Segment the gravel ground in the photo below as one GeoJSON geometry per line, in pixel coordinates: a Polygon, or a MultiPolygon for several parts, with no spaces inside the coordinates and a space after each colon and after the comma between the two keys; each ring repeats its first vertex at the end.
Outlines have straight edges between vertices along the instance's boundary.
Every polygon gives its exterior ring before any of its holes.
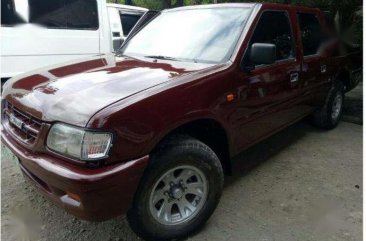
{"type": "MultiPolygon", "coordinates": [[[[220,203],[214,214],[201,232],[187,239],[199,241],[207,240],[214,241],[230,240],[261,241],[358,241],[362,239],[362,126],[351,123],[341,122],[337,129],[330,131],[318,130],[304,121],[294,125],[243,153],[235,159],[235,163],[246,163],[236,168],[237,172],[234,176],[227,178],[223,195],[220,203]]],[[[2,240],[11,241],[25,240],[62,241],[76,240],[81,241],[101,241],[118,240],[129,241],[140,240],[130,229],[124,217],[120,217],[101,223],[92,223],[79,220],[59,209],[36,192],[34,188],[24,180],[17,166],[16,159],[6,148],[2,147],[1,188],[2,240]]]]}

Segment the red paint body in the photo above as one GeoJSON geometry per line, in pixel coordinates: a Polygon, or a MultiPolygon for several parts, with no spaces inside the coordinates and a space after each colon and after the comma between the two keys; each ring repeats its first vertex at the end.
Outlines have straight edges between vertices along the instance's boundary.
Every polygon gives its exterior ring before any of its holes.
{"type": "MultiPolygon", "coordinates": [[[[129,208],[140,179],[148,162],[149,154],[163,138],[180,126],[199,120],[210,120],[220,126],[226,135],[229,153],[231,157],[309,114],[323,102],[332,83],[343,67],[344,57],[335,57],[331,51],[303,59],[300,35],[296,15],[297,11],[318,13],[323,25],[324,20],[319,10],[273,4],[230,4],[236,7],[251,7],[253,11],[230,61],[223,64],[204,64],[168,61],[164,60],[121,58],[110,55],[99,56],[64,66],[53,67],[11,79],[4,88],[3,96],[7,102],[25,114],[34,118],[41,123],[38,137],[31,143],[26,143],[17,136],[15,128],[4,117],[2,125],[2,140],[14,153],[19,159],[21,168],[27,177],[39,186],[43,193],[72,214],[88,220],[101,220],[122,214],[129,208]],[[296,59],[258,68],[249,73],[244,72],[239,65],[261,12],[267,10],[288,10],[296,43],[296,59]],[[63,122],[80,127],[104,129],[113,132],[117,138],[109,156],[99,167],[89,167],[83,162],[63,157],[47,149],[45,143],[50,126],[56,122],[63,122]],[[290,83],[290,75],[295,72],[299,73],[299,81],[295,84],[290,83]],[[67,196],[66,191],[81,197],[79,203],[67,196]],[[326,63],[328,67],[327,74],[320,74],[320,65],[326,63]],[[227,95],[234,94],[234,100],[228,102],[227,95]]],[[[216,5],[212,7],[224,7],[229,5],[216,5]]]]}

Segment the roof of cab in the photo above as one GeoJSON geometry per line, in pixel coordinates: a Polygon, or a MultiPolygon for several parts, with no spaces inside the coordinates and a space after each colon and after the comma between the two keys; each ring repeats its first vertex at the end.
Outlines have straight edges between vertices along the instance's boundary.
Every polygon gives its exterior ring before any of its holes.
{"type": "Polygon", "coordinates": [[[317,12],[321,11],[317,8],[310,8],[285,4],[273,3],[224,3],[220,4],[212,4],[194,5],[175,8],[163,10],[165,12],[175,11],[184,10],[197,9],[214,8],[218,8],[239,7],[246,7],[251,8],[255,7],[274,8],[274,9],[278,8],[293,9],[299,11],[308,11],[317,12]]]}
{"type": "Polygon", "coordinates": [[[211,4],[193,5],[168,9],[163,10],[164,12],[177,11],[184,10],[199,9],[215,8],[219,8],[238,7],[246,7],[251,8],[257,5],[259,5],[259,3],[223,3],[219,4],[211,4]]]}
{"type": "Polygon", "coordinates": [[[316,12],[318,12],[321,10],[318,8],[313,8],[305,7],[297,5],[282,4],[278,3],[261,3],[262,7],[269,8],[283,8],[292,9],[296,11],[316,12]]]}
{"type": "Polygon", "coordinates": [[[107,7],[112,7],[116,8],[130,10],[139,11],[143,11],[145,12],[149,10],[146,8],[139,7],[127,5],[120,4],[108,3],[107,2],[107,7]]]}

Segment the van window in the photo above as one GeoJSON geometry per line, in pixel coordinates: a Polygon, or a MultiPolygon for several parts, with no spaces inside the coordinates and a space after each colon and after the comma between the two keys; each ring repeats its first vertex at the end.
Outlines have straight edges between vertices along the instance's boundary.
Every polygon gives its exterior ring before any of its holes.
{"type": "Polygon", "coordinates": [[[67,29],[98,29],[99,27],[97,4],[96,0],[66,0],[66,5],[65,7],[67,23],[67,29]]]}
{"type": "Polygon", "coordinates": [[[294,58],[294,41],[293,37],[290,23],[287,12],[283,11],[266,11],[262,13],[262,14],[250,41],[250,46],[255,43],[268,43],[276,45],[276,61],[290,59],[294,58]]]}
{"type": "Polygon", "coordinates": [[[141,18],[142,14],[138,14],[128,13],[120,12],[120,16],[122,25],[123,31],[124,36],[127,36],[138,21],[141,18]]]}
{"type": "Polygon", "coordinates": [[[53,1],[45,0],[28,0],[29,4],[29,10],[30,14],[29,19],[30,23],[34,23],[49,28],[76,29],[98,29],[98,17],[97,4],[96,0],[51,0],[53,1]]]}
{"type": "Polygon", "coordinates": [[[22,23],[26,22],[17,14],[14,2],[14,0],[1,0],[1,25],[4,26],[13,26],[22,23]]]}
{"type": "Polygon", "coordinates": [[[298,19],[300,27],[301,33],[302,41],[304,56],[307,56],[317,54],[318,51],[321,45],[323,37],[324,36],[322,30],[319,20],[316,14],[306,13],[298,13],[298,19]]]}
{"type": "Polygon", "coordinates": [[[38,24],[48,28],[67,28],[65,13],[64,8],[65,10],[65,0],[54,0],[50,1],[44,0],[29,0],[30,23],[38,24]]]}

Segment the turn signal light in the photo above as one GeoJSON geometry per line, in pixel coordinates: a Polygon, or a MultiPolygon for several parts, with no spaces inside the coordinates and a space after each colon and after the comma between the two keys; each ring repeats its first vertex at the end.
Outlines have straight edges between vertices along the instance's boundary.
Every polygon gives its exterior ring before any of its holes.
{"type": "Polygon", "coordinates": [[[65,193],[71,198],[75,200],[76,201],[81,202],[81,199],[79,195],[69,192],[65,193]]]}
{"type": "Polygon", "coordinates": [[[235,97],[234,98],[234,94],[228,94],[226,97],[227,101],[229,102],[233,101],[235,97]]]}

